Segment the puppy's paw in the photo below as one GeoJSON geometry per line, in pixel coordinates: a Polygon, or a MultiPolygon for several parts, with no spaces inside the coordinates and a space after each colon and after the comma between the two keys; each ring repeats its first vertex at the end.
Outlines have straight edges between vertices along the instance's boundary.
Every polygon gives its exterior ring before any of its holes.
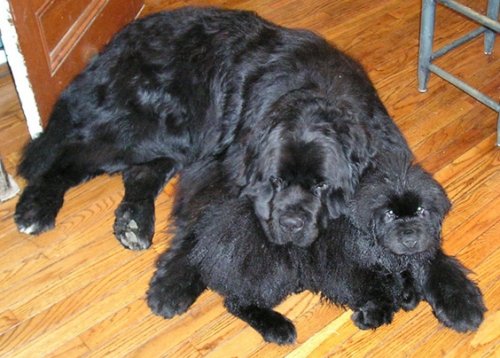
{"type": "Polygon", "coordinates": [[[269,318],[266,322],[266,325],[261,329],[261,333],[265,341],[282,345],[293,344],[296,340],[297,335],[295,327],[291,321],[285,317],[281,315],[277,315],[269,318]]]}
{"type": "MultiPolygon", "coordinates": [[[[462,289],[458,290],[448,291],[446,295],[434,295],[434,302],[430,302],[433,308],[433,312],[439,321],[446,326],[460,332],[475,331],[483,321],[486,308],[484,305],[482,295],[478,287],[471,281],[467,280],[462,289]]],[[[446,286],[442,289],[446,292],[446,286]]]]}
{"type": "Polygon", "coordinates": [[[144,201],[136,202],[122,202],[115,212],[114,233],[116,237],[125,248],[132,250],[143,250],[149,248],[152,242],[152,238],[154,233],[154,203],[148,199],[144,201]]]}
{"type": "Polygon", "coordinates": [[[421,300],[422,299],[420,295],[416,290],[412,289],[406,289],[402,292],[400,305],[403,310],[408,311],[415,309],[415,308],[421,300]]]}
{"type": "Polygon", "coordinates": [[[32,235],[37,235],[51,229],[55,226],[55,219],[59,209],[62,204],[62,201],[45,194],[40,190],[34,187],[27,187],[21,196],[17,204],[14,216],[14,220],[20,232],[32,235]]]}
{"type": "Polygon", "coordinates": [[[394,310],[390,307],[385,305],[378,305],[371,301],[369,301],[362,307],[354,312],[351,317],[353,321],[357,327],[364,330],[377,328],[382,325],[391,323],[394,314],[394,310]]]}
{"type": "Polygon", "coordinates": [[[152,283],[147,293],[147,303],[153,313],[168,319],[186,312],[191,305],[192,305],[199,295],[199,293],[191,290],[174,285],[170,285],[159,282],[152,282],[152,283]]]}

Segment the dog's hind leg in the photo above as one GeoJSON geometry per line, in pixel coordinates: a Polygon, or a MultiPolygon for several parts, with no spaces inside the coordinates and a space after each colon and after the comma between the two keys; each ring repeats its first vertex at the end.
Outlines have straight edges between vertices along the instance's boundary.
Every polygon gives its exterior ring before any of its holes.
{"type": "Polygon", "coordinates": [[[291,321],[279,313],[269,308],[265,308],[254,306],[248,306],[244,307],[239,305],[235,300],[226,299],[225,304],[229,312],[246,322],[263,336],[265,341],[280,344],[291,344],[295,342],[297,334],[295,327],[291,321]]]}
{"type": "Polygon", "coordinates": [[[173,246],[159,258],[157,265],[157,269],[151,281],[147,294],[148,305],[154,313],[166,318],[171,318],[186,311],[206,288],[206,287],[197,269],[190,264],[188,256],[192,248],[194,239],[191,237],[179,239],[178,236],[174,241],[173,246]]]}
{"type": "Polygon", "coordinates": [[[114,232],[116,237],[124,247],[133,250],[140,250],[148,248],[151,245],[154,232],[155,215],[154,210],[154,202],[156,197],[165,184],[175,173],[177,169],[174,161],[168,158],[160,158],[144,164],[132,166],[123,171],[123,178],[125,189],[125,193],[124,198],[115,212],[114,232]]]}
{"type": "Polygon", "coordinates": [[[55,161],[64,149],[64,143],[67,138],[73,136],[75,131],[72,127],[68,118],[70,118],[65,101],[59,100],[55,106],[46,130],[26,145],[23,151],[21,160],[18,166],[18,174],[30,182],[42,175],[53,166],[55,161]]]}
{"type": "Polygon", "coordinates": [[[65,193],[69,188],[78,184],[100,173],[97,169],[87,167],[84,163],[77,161],[71,159],[71,153],[66,156],[62,155],[57,161],[56,159],[44,174],[33,179],[24,190],[16,206],[14,219],[19,230],[24,233],[36,235],[48,230],[54,227],[56,216],[63,203],[65,193]]]}

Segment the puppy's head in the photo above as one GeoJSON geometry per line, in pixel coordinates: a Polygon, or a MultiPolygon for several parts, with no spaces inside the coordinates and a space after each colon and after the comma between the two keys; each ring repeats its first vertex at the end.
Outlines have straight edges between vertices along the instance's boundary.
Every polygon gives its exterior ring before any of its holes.
{"type": "Polygon", "coordinates": [[[246,155],[249,164],[245,166],[246,173],[242,193],[252,199],[256,213],[270,241],[279,244],[291,243],[302,247],[310,245],[317,237],[320,230],[330,218],[336,218],[347,212],[348,201],[353,193],[360,174],[368,162],[367,143],[362,130],[357,130],[356,125],[344,123],[339,119],[335,121],[330,120],[332,113],[316,105],[309,107],[305,106],[286,117],[287,111],[281,111],[280,116],[268,133],[254,150],[249,146],[251,155],[246,155]]]}
{"type": "Polygon", "coordinates": [[[440,235],[443,219],[450,209],[451,204],[440,184],[435,180],[419,166],[410,162],[405,156],[388,160],[375,169],[370,170],[363,179],[352,203],[354,209],[352,215],[355,221],[360,227],[373,234],[378,244],[396,255],[411,255],[427,251],[432,252],[440,246],[440,235]]]}

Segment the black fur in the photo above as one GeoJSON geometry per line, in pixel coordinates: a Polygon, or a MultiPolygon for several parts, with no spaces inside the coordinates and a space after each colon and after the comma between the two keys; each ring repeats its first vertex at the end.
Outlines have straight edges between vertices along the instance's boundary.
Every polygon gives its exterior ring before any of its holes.
{"type": "Polygon", "coordinates": [[[335,218],[346,212],[348,201],[361,174],[373,157],[378,140],[401,147],[406,143],[391,121],[361,66],[317,36],[307,31],[286,29],[270,23],[249,12],[203,8],[183,8],[137,20],[120,32],[111,42],[66,89],[55,106],[46,131],[27,146],[18,171],[29,183],[16,207],[15,222],[22,232],[37,234],[53,227],[67,189],[98,174],[122,172],[125,184],[125,197],[116,211],[115,234],[124,246],[131,249],[145,249],[151,244],[154,222],[154,199],[163,186],[175,173],[197,161],[206,160],[224,153],[235,193],[252,198],[258,218],[270,238],[278,242],[292,241],[305,245],[313,241],[325,217],[335,218]],[[287,172],[284,163],[299,160],[300,174],[287,172]],[[309,169],[317,174],[308,176],[309,169]]]}
{"type": "Polygon", "coordinates": [[[461,332],[477,329],[482,320],[485,309],[480,291],[475,284],[466,278],[466,271],[459,262],[443,253],[440,248],[441,222],[451,206],[442,187],[417,165],[411,164],[407,155],[393,155],[389,161],[377,163],[377,167],[364,175],[351,205],[352,210],[349,215],[330,221],[326,228],[320,231],[318,239],[306,247],[268,241],[248,199],[231,196],[227,178],[219,164],[197,168],[195,174],[181,175],[179,195],[174,214],[177,229],[171,249],[161,256],[148,293],[148,302],[153,312],[168,318],[186,311],[207,286],[223,295],[228,311],[252,325],[267,341],[285,344],[295,342],[296,332],[292,322],[271,309],[291,294],[306,290],[319,293],[329,301],[353,309],[352,321],[361,329],[371,329],[391,322],[394,313],[401,308],[411,310],[423,299],[429,302],[438,319],[447,326],[461,332]],[[395,217],[384,221],[385,215],[391,209],[395,217]]]}

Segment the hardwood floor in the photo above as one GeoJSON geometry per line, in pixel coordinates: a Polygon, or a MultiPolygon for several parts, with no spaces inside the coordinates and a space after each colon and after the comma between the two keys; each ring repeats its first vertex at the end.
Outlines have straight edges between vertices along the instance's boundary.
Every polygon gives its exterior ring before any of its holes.
{"type": "MultiPolygon", "coordinates": [[[[158,198],[156,234],[152,249],[141,252],[124,251],[112,235],[113,212],[124,193],[120,177],[99,177],[70,191],[58,217],[56,229],[34,238],[17,232],[12,218],[16,199],[0,204],[0,357],[77,357],[81,356],[196,357],[202,356],[219,357],[323,357],[327,356],[350,357],[437,357],[500,357],[500,153],[495,144],[497,114],[436,76],[431,77],[428,93],[422,94],[417,91],[416,74],[420,9],[419,1],[382,0],[378,1],[269,0],[173,1],[147,0],[146,13],[188,4],[215,5],[254,10],[266,18],[282,25],[312,29],[362,62],[367,69],[389,111],[404,133],[420,161],[446,188],[455,206],[444,224],[444,247],[446,252],[456,256],[473,271],[472,277],[482,289],[488,309],[485,321],[476,333],[460,334],[440,326],[426,303],[421,303],[415,311],[398,313],[392,324],[373,331],[360,331],[350,320],[350,311],[321,303],[318,297],[308,293],[292,296],[277,308],[297,324],[298,344],[282,347],[265,343],[256,332],[226,312],[218,295],[206,291],[186,314],[171,320],[165,320],[153,315],[145,303],[144,298],[157,256],[169,246],[168,217],[174,192],[173,183],[169,184],[158,198]]],[[[497,99],[500,95],[500,42],[497,37],[494,55],[484,56],[480,38],[439,59],[440,65],[497,99]]],[[[28,140],[27,130],[10,76],[0,77],[0,154],[9,172],[14,174],[23,144],[28,140]]],[[[443,8],[437,12],[436,47],[473,28],[473,24],[443,8]]],[[[480,12],[485,8],[486,0],[461,0],[480,12]]]]}

